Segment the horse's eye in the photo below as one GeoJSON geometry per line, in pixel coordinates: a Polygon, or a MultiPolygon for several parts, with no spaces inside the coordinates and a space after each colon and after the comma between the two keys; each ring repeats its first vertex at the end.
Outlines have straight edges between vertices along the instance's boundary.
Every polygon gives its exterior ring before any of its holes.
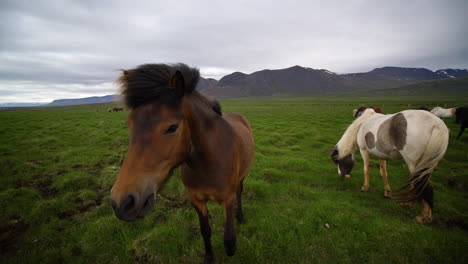
{"type": "Polygon", "coordinates": [[[172,125],[163,133],[167,135],[168,134],[173,134],[175,131],[176,133],[176,131],[178,127],[178,125],[172,125]]]}

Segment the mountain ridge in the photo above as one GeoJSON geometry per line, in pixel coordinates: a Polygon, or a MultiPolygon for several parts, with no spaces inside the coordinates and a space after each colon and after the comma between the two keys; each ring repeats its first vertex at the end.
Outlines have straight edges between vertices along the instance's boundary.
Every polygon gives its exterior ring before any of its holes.
{"type": "Polygon", "coordinates": [[[59,99],[55,100],[48,104],[45,105],[49,106],[62,106],[71,105],[88,104],[101,103],[105,103],[115,101],[120,101],[120,100],[117,95],[107,95],[103,96],[95,96],[82,98],[72,99],[59,99]]]}
{"type": "Polygon", "coordinates": [[[296,65],[288,68],[272,70],[267,69],[258,71],[248,74],[237,72],[227,75],[220,79],[217,85],[203,91],[204,94],[215,97],[237,97],[260,96],[285,95],[298,95],[302,94],[313,95],[334,94],[393,88],[429,80],[464,77],[468,75],[468,70],[452,69],[443,69],[434,71],[424,68],[394,67],[388,66],[374,69],[368,72],[358,73],[339,74],[323,69],[314,69],[296,65]]]}
{"type": "MultiPolygon", "coordinates": [[[[237,71],[222,77],[219,81],[211,78],[200,77],[196,89],[207,96],[223,98],[236,97],[269,96],[314,95],[332,95],[356,93],[370,93],[374,91],[394,89],[398,88],[405,89],[414,89],[409,85],[435,80],[453,80],[458,83],[460,78],[468,77],[468,69],[441,69],[434,71],[424,68],[417,68],[388,66],[377,68],[367,72],[338,74],[325,69],[317,69],[296,65],[291,67],[282,69],[264,69],[248,74],[237,71]]],[[[107,95],[73,99],[59,99],[47,104],[41,105],[56,106],[101,103],[122,100],[116,95],[107,95]]],[[[451,85],[453,89],[463,89],[460,82],[460,87],[451,85]]],[[[24,103],[7,104],[3,106],[15,106],[24,103]]],[[[431,92],[436,92],[431,88],[431,92]]]]}

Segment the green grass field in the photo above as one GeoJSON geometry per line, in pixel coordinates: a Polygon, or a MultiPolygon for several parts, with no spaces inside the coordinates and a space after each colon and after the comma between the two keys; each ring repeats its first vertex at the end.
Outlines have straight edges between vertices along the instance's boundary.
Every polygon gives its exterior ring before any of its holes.
{"type": "MultiPolygon", "coordinates": [[[[371,163],[371,188],[367,194],[359,191],[363,181],[362,161],[359,155],[351,179],[344,180],[338,177],[336,168],[328,156],[347,126],[353,121],[352,109],[371,102],[388,113],[421,106],[432,108],[437,103],[436,99],[384,99],[335,98],[286,98],[232,99],[222,101],[223,111],[242,113],[251,121],[256,143],[255,163],[244,183],[244,211],[246,224],[236,224],[238,250],[232,258],[224,254],[223,237],[223,210],[217,203],[209,203],[215,261],[221,263],[468,263],[468,132],[457,143],[454,139],[459,130],[453,119],[444,120],[451,131],[448,151],[431,178],[435,188],[434,222],[429,225],[419,225],[413,219],[420,211],[419,205],[404,208],[383,196],[383,184],[379,174],[378,161],[371,163]]],[[[115,217],[109,203],[110,190],[126,153],[128,136],[125,119],[129,112],[107,113],[108,104],[64,107],[43,107],[0,112],[0,252],[3,263],[202,263],[204,248],[198,225],[198,217],[188,202],[178,172],[174,174],[158,197],[155,210],[146,218],[132,223],[122,222],[115,217]]],[[[389,161],[388,165],[389,181],[394,191],[409,177],[404,161],[389,161]]],[[[438,102],[443,106],[461,106],[467,99],[454,99],[438,102]]]]}

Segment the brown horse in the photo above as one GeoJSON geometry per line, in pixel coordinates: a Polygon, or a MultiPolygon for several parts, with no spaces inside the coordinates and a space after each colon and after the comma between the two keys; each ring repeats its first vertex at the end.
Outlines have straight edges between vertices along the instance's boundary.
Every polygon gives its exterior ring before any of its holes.
{"type": "Polygon", "coordinates": [[[239,222],[243,221],[241,198],[244,180],[252,163],[254,155],[254,144],[252,131],[249,122],[242,115],[235,113],[222,113],[219,104],[215,101],[210,101],[195,89],[199,76],[199,71],[184,64],[169,65],[163,64],[146,64],[130,70],[124,70],[119,80],[126,105],[132,110],[127,120],[130,133],[129,149],[124,161],[118,178],[111,191],[111,203],[117,217],[123,220],[130,221],[146,216],[154,206],[157,193],[177,166],[181,166],[181,175],[191,203],[198,213],[201,232],[205,246],[205,261],[210,262],[214,259],[211,243],[211,230],[208,219],[207,201],[212,200],[219,202],[225,209],[224,244],[227,255],[232,256],[236,249],[236,236],[234,232],[234,213],[239,222]]]}

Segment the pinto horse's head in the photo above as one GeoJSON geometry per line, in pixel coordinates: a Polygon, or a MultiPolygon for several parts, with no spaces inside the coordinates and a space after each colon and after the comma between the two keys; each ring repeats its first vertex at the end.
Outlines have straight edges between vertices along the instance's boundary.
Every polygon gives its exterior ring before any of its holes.
{"type": "Polygon", "coordinates": [[[335,147],[331,155],[331,158],[334,163],[337,164],[338,168],[338,175],[344,178],[350,178],[350,174],[354,166],[355,161],[353,155],[351,154],[344,157],[340,157],[339,150],[335,147]]]}
{"type": "Polygon", "coordinates": [[[131,112],[127,119],[127,124],[130,131],[130,137],[128,151],[117,179],[111,190],[111,204],[117,217],[123,220],[130,221],[146,216],[154,206],[157,193],[176,167],[184,161],[190,150],[190,132],[183,113],[183,96],[194,89],[199,77],[198,71],[183,64],[174,65],[154,64],[146,64],[132,70],[126,70],[118,80],[122,86],[124,99],[131,112]]]}

